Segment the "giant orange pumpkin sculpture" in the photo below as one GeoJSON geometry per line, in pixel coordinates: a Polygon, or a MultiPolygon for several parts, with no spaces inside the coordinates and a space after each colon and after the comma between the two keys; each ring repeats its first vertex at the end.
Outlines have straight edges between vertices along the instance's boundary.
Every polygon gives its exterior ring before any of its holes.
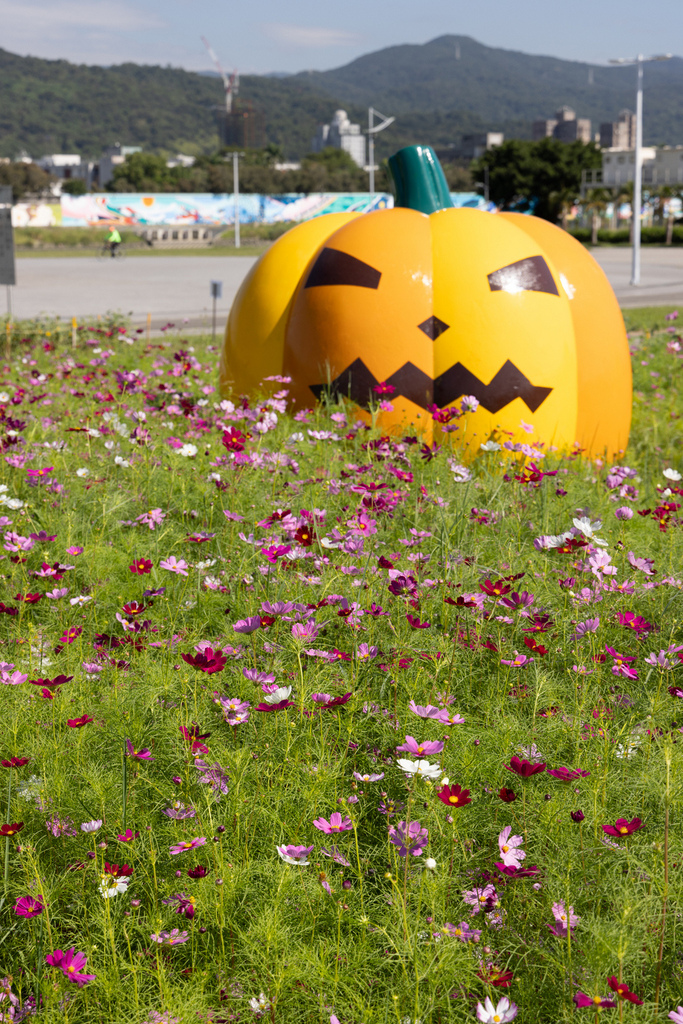
{"type": "Polygon", "coordinates": [[[613,454],[627,447],[631,407],[631,373],[627,338],[616,298],[601,268],[587,251],[566,232],[541,219],[518,214],[492,214],[468,208],[453,209],[443,173],[432,149],[410,146],[390,159],[397,190],[396,207],[367,214],[335,213],[303,223],[282,236],[254,266],[236,296],[228,322],[221,366],[221,386],[252,393],[266,375],[287,374],[292,378],[291,394],[297,407],[309,406],[325,387],[367,409],[376,398],[373,388],[382,381],[394,386],[393,411],[379,413],[383,430],[411,425],[429,436],[431,429],[430,406],[446,407],[465,395],[475,395],[480,407],[463,421],[456,437],[473,451],[493,433],[526,442],[538,440],[566,449],[577,443],[591,454],[613,454]]]}

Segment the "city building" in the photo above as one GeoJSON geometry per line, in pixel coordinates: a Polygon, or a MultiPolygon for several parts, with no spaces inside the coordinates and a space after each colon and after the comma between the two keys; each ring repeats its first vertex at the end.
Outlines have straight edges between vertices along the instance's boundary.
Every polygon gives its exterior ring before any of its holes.
{"type": "Polygon", "coordinates": [[[532,137],[535,142],[547,137],[552,137],[566,143],[577,141],[588,143],[592,142],[590,118],[577,118],[575,111],[570,106],[563,106],[556,113],[554,119],[542,119],[534,121],[532,127],[532,137]]]}
{"type": "MultiPolygon", "coordinates": [[[[643,175],[642,180],[644,186],[679,185],[683,183],[683,145],[674,147],[642,147],[643,165],[643,175]]],[[[603,161],[602,170],[594,173],[592,182],[587,181],[588,187],[611,187],[634,181],[635,150],[608,149],[603,152],[603,161]]]]}
{"type": "Polygon", "coordinates": [[[479,133],[463,134],[461,144],[459,155],[463,158],[468,159],[477,159],[484,155],[487,151],[503,144],[504,140],[504,134],[500,132],[481,132],[479,133]]]}
{"type": "Polygon", "coordinates": [[[230,149],[261,149],[266,145],[265,126],[265,119],[261,110],[253,105],[251,101],[235,100],[229,113],[223,108],[217,108],[218,126],[219,136],[222,147],[230,149]]]}
{"type": "Polygon", "coordinates": [[[635,148],[636,124],[636,115],[627,108],[619,112],[617,121],[600,124],[600,145],[601,149],[629,150],[635,148]]]}
{"type": "Polygon", "coordinates": [[[92,162],[84,160],[77,154],[50,154],[42,157],[36,161],[37,165],[61,181],[80,179],[84,181],[88,189],[92,182],[94,166],[92,162]]]}
{"type": "Polygon", "coordinates": [[[351,124],[346,111],[337,109],[330,124],[319,125],[312,143],[313,152],[319,152],[328,147],[345,150],[359,167],[366,167],[366,140],[359,124],[351,124]]]}
{"type": "Polygon", "coordinates": [[[141,151],[143,147],[135,146],[123,146],[118,143],[105,149],[98,162],[96,171],[97,181],[100,188],[106,188],[113,179],[114,168],[123,164],[128,156],[141,151]]]}

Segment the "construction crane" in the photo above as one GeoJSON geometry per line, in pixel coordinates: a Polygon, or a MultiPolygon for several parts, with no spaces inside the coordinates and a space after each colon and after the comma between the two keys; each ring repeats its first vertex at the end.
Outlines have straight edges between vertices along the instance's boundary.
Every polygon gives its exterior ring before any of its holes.
{"type": "Polygon", "coordinates": [[[201,36],[202,41],[223,81],[225,97],[226,114],[232,114],[233,98],[237,95],[239,87],[239,73],[235,70],[229,77],[224,70],[208,41],[204,36],[201,36]]]}

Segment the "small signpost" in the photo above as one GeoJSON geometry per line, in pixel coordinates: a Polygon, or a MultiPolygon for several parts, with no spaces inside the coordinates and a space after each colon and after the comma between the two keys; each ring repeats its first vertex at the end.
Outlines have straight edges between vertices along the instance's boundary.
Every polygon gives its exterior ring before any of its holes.
{"type": "Polygon", "coordinates": [[[210,287],[211,295],[213,302],[212,327],[212,340],[215,340],[216,330],[216,300],[222,298],[222,281],[210,281],[210,287]]]}
{"type": "Polygon", "coordinates": [[[7,313],[10,318],[12,314],[11,303],[11,286],[15,285],[16,281],[14,252],[13,231],[11,218],[12,198],[12,190],[10,186],[0,186],[0,283],[7,286],[7,313]]]}

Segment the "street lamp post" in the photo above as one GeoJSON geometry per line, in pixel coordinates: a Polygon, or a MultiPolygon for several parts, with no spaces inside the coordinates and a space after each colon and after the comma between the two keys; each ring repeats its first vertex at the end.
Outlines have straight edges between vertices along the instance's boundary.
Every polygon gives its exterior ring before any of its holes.
{"type": "Polygon", "coordinates": [[[239,158],[245,155],[243,152],[235,151],[226,154],[226,157],[232,157],[233,165],[233,188],[234,210],[234,229],[235,247],[239,248],[241,244],[240,237],[240,221],[239,198],[239,158]]]}
{"type": "Polygon", "coordinates": [[[642,168],[643,164],[642,145],[643,70],[644,62],[671,60],[671,53],[649,57],[639,55],[634,59],[626,59],[622,58],[610,60],[610,64],[625,65],[637,65],[636,123],[636,132],[634,162],[634,184],[632,213],[633,235],[631,286],[640,285],[641,208],[642,204],[642,168]]]}
{"type": "Polygon", "coordinates": [[[374,140],[375,135],[386,128],[395,121],[394,117],[386,117],[378,111],[372,107],[369,107],[368,114],[368,151],[369,163],[368,167],[369,179],[369,192],[374,194],[375,188],[374,140]],[[378,125],[374,126],[374,115],[376,114],[383,119],[378,125]]]}

